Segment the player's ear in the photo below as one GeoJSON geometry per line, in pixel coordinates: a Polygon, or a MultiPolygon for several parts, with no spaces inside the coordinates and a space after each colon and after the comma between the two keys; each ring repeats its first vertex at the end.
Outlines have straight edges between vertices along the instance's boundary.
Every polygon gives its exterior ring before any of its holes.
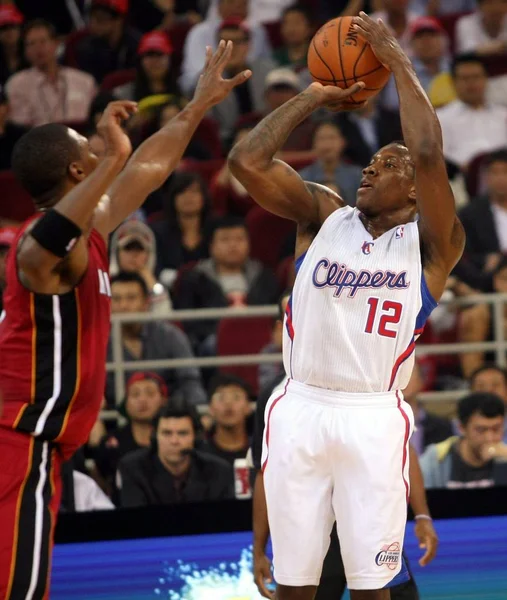
{"type": "Polygon", "coordinates": [[[75,161],[70,164],[68,168],[68,173],[71,179],[78,183],[83,180],[86,176],[86,174],[82,164],[80,161],[75,161]]]}
{"type": "Polygon", "coordinates": [[[409,193],[409,197],[411,201],[415,204],[416,202],[416,190],[415,185],[412,185],[409,193]]]}

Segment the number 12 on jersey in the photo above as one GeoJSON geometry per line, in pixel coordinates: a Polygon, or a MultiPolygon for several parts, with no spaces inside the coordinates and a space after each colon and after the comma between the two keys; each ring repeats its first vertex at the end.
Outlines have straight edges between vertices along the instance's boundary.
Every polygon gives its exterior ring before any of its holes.
{"type": "Polygon", "coordinates": [[[388,328],[389,325],[395,325],[400,322],[402,311],[402,304],[398,302],[387,300],[383,300],[380,311],[380,318],[377,319],[377,315],[379,306],[379,298],[371,297],[368,300],[369,309],[365,332],[369,334],[372,334],[377,321],[378,320],[377,330],[378,334],[390,338],[396,338],[397,334],[395,330],[388,328]]]}

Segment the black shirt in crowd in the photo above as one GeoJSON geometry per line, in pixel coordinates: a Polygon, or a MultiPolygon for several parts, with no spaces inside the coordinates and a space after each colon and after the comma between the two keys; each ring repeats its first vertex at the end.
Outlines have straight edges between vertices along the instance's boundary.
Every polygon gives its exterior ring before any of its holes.
{"type": "Polygon", "coordinates": [[[119,472],[121,483],[120,499],[122,507],[133,507],[182,503],[213,501],[234,498],[234,479],[232,467],[226,462],[210,454],[196,450],[192,451],[190,469],[184,477],[176,478],[164,467],[154,449],[150,448],[136,451],[125,456],[119,463],[119,472]]]}
{"type": "Polygon", "coordinates": [[[451,450],[451,455],[452,459],[451,466],[451,475],[447,487],[452,488],[459,488],[464,487],[468,488],[485,487],[490,487],[494,485],[494,468],[495,464],[492,460],[479,467],[470,465],[463,460],[459,452],[458,444],[455,444],[451,450]]]}
{"type": "Polygon", "coordinates": [[[246,447],[236,451],[231,451],[225,450],[216,445],[214,441],[212,436],[209,437],[206,446],[206,451],[207,451],[221,459],[226,461],[233,466],[236,459],[242,459],[246,458],[247,453],[250,446],[250,442],[246,447]]]}
{"type": "Polygon", "coordinates": [[[119,461],[128,453],[133,452],[143,448],[136,441],[133,435],[131,425],[128,424],[115,430],[109,435],[104,438],[94,452],[95,463],[102,476],[107,479],[113,477],[116,473],[119,461]]]}

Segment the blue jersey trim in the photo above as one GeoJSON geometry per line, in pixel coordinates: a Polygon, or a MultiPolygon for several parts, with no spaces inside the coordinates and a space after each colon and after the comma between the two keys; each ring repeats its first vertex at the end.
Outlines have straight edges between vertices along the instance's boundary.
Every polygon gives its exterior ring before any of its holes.
{"type": "Polygon", "coordinates": [[[306,251],[296,259],[295,264],[295,272],[297,276],[298,272],[302,265],[307,253],[307,251],[306,251]]]}
{"type": "Polygon", "coordinates": [[[384,588],[390,588],[401,584],[407,582],[411,579],[410,573],[408,569],[406,561],[404,556],[402,554],[402,564],[400,572],[395,576],[393,578],[389,583],[384,586],[384,588]]]}
{"type": "Polygon", "coordinates": [[[421,293],[422,305],[419,313],[416,318],[415,330],[417,331],[424,328],[426,322],[432,312],[438,304],[434,299],[431,294],[428,288],[424,274],[422,272],[421,281],[421,293]]]}

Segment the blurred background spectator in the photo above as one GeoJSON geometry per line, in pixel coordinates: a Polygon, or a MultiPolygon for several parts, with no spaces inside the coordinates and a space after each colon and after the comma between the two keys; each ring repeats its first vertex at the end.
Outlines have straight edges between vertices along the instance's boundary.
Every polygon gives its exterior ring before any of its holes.
{"type": "MultiPolygon", "coordinates": [[[[266,354],[281,353],[283,345],[283,323],[287,305],[290,295],[290,291],[285,291],[279,299],[278,304],[279,313],[278,317],[275,321],[273,328],[271,341],[260,352],[266,354]]],[[[278,379],[281,375],[285,376],[285,372],[282,364],[272,363],[259,364],[259,389],[261,392],[272,385],[274,381],[278,379]]]]}
{"type": "Polygon", "coordinates": [[[253,395],[247,383],[240,378],[230,374],[220,374],[215,376],[211,382],[209,393],[209,407],[210,415],[213,420],[212,428],[207,437],[207,449],[216,456],[225,460],[233,466],[236,459],[245,458],[250,444],[248,432],[248,419],[251,413],[250,401],[253,395]]]}
{"type": "Polygon", "coordinates": [[[158,94],[172,94],[179,95],[179,89],[175,72],[171,60],[173,49],[170,39],[164,31],[152,31],[142,36],[138,49],[138,63],[136,67],[136,73],[135,80],[113,88],[113,94],[119,99],[139,101],[148,96],[158,94]]]}
{"type": "Polygon", "coordinates": [[[343,161],[343,156],[346,145],[346,141],[336,122],[326,121],[316,125],[313,137],[313,150],[317,159],[314,163],[304,168],[300,173],[304,180],[322,183],[332,181],[340,191],[342,197],[349,206],[355,205],[357,191],[360,185],[363,170],[358,166],[349,164],[343,161]]]}
{"type": "Polygon", "coordinates": [[[0,170],[9,169],[11,165],[11,158],[12,152],[16,143],[19,139],[28,129],[24,126],[13,123],[9,120],[10,112],[8,99],[4,89],[0,84],[0,170]]]}
{"type": "Polygon", "coordinates": [[[2,312],[3,306],[3,301],[2,299],[5,287],[6,279],[6,260],[7,254],[17,234],[16,229],[12,227],[0,228],[0,313],[2,312]]]}
{"type": "Polygon", "coordinates": [[[21,28],[24,20],[23,16],[13,4],[0,5],[0,85],[5,83],[9,77],[26,66],[24,61],[21,28]]]}
{"type": "Polygon", "coordinates": [[[91,102],[96,93],[95,83],[92,77],[85,73],[72,68],[59,66],[57,57],[58,43],[55,28],[48,21],[36,20],[26,25],[24,32],[25,54],[30,67],[15,74],[7,81],[6,88],[11,110],[11,119],[18,124],[28,126],[36,126],[53,122],[82,122],[86,120],[91,102]]]}
{"type": "MultiPolygon", "coordinates": [[[[485,392],[494,394],[502,400],[507,410],[507,371],[504,369],[492,363],[485,363],[474,372],[470,379],[470,387],[472,392],[485,392]]],[[[507,444],[507,421],[504,427],[503,442],[507,444]]]]}
{"type": "Polygon", "coordinates": [[[311,10],[307,6],[300,4],[294,4],[287,7],[284,11],[282,16],[280,32],[282,40],[282,46],[273,52],[274,61],[281,67],[291,67],[297,70],[303,69],[307,67],[307,55],[310,41],[315,31],[312,14],[311,10]]]}
{"type": "Polygon", "coordinates": [[[460,426],[460,437],[451,437],[441,443],[429,446],[421,458],[420,464],[424,477],[425,487],[432,488],[488,487],[506,483],[507,461],[492,459],[498,445],[503,446],[502,438],[504,433],[505,407],[502,401],[498,396],[484,392],[477,392],[463,398],[458,405],[458,414],[460,426]]]}
{"type": "MultiPolygon", "coordinates": [[[[249,258],[250,249],[248,232],[243,221],[234,217],[224,217],[216,220],[211,235],[209,248],[210,258],[198,262],[196,266],[182,274],[174,300],[175,307],[188,309],[271,304],[276,302],[279,293],[277,280],[272,272],[257,261],[249,258]]],[[[201,321],[187,322],[183,325],[194,347],[201,354],[207,355],[214,354],[216,345],[215,333],[217,321],[201,321]]]]}
{"type": "Polygon", "coordinates": [[[444,147],[444,154],[447,159],[465,170],[475,156],[481,153],[489,152],[499,148],[507,146],[507,108],[487,104],[486,91],[488,77],[483,61],[476,55],[462,55],[455,58],[452,67],[452,74],[457,96],[457,100],[438,110],[438,115],[442,128],[444,147]]]}
{"type": "Polygon", "coordinates": [[[156,272],[165,285],[170,286],[174,281],[179,269],[187,265],[208,257],[208,248],[207,231],[209,227],[210,209],[210,203],[208,193],[204,182],[197,174],[182,172],[174,174],[167,185],[163,200],[164,204],[163,218],[152,223],[151,227],[154,233],[157,244],[157,259],[156,272]]]}
{"type": "Polygon", "coordinates": [[[128,24],[126,19],[129,7],[128,0],[92,0],[90,10],[88,28],[76,44],[75,53],[76,66],[89,73],[100,83],[107,74],[123,69],[135,67],[140,34],[128,24]]]}
{"type": "Polygon", "coordinates": [[[411,9],[409,0],[383,0],[379,5],[380,10],[377,10],[371,14],[371,18],[375,19],[382,19],[385,24],[390,28],[401,46],[405,51],[410,52],[410,25],[417,17],[417,13],[411,9]]]}
{"type": "Polygon", "coordinates": [[[112,237],[110,245],[110,274],[115,277],[119,272],[136,273],[143,278],[149,291],[150,305],[150,311],[163,317],[171,310],[172,306],[167,289],[158,281],[155,275],[157,254],[155,237],[151,229],[141,221],[129,220],[124,223],[117,229],[112,237]]]}
{"type": "Polygon", "coordinates": [[[503,0],[477,0],[477,8],[472,14],[461,16],[456,25],[456,48],[458,53],[473,52],[483,55],[507,55],[507,3],[503,0]]]}
{"type": "MultiPolygon", "coordinates": [[[[194,355],[185,333],[173,324],[160,321],[151,321],[143,323],[126,323],[121,326],[123,355],[124,361],[178,358],[190,358],[194,355]]],[[[149,307],[149,293],[145,281],[139,274],[134,272],[128,273],[121,272],[111,279],[112,301],[112,314],[146,312],[149,307]]],[[[206,404],[206,394],[202,386],[199,369],[192,367],[176,369],[161,369],[156,372],[163,378],[171,392],[177,389],[186,389],[191,396],[193,404],[206,404]]],[[[106,398],[110,406],[114,406],[115,398],[114,378],[112,373],[108,373],[106,388],[106,398]]],[[[107,357],[109,363],[112,359],[112,344],[110,339],[107,357]]]]}
{"type": "MultiPolygon", "coordinates": [[[[248,19],[248,23],[261,24],[278,21],[281,18],[283,9],[292,4],[294,0],[249,0],[248,19]]],[[[210,6],[206,16],[206,20],[219,20],[221,16],[221,0],[210,0],[210,6]]]]}
{"type": "MultiPolygon", "coordinates": [[[[216,49],[219,39],[218,33],[222,22],[235,19],[241,22],[247,19],[250,8],[255,5],[258,0],[218,0],[217,9],[218,19],[211,16],[191,29],[185,41],[184,54],[180,84],[182,90],[187,96],[191,95],[204,64],[206,46],[216,49]]],[[[252,62],[259,58],[271,58],[271,46],[266,31],[262,26],[251,24],[248,28],[250,35],[250,41],[248,61],[252,62]]]]}
{"type": "Polygon", "coordinates": [[[150,448],[138,450],[125,456],[119,463],[119,476],[121,492],[121,506],[130,507],[230,499],[234,497],[233,469],[226,461],[196,449],[196,440],[203,434],[198,416],[194,409],[180,398],[173,398],[167,406],[161,410],[154,423],[155,435],[150,448]]]}

